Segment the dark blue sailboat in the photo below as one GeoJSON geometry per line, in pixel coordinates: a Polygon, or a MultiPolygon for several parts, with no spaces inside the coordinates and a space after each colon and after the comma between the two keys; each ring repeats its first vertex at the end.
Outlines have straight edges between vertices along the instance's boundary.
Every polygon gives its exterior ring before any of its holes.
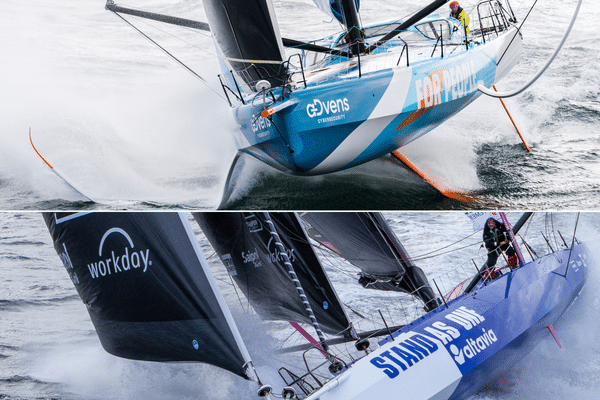
{"type": "MultiPolygon", "coordinates": [[[[314,350],[321,353],[329,376],[313,370],[279,370],[285,384],[283,398],[336,400],[408,397],[412,399],[459,399],[474,394],[526,355],[544,337],[554,333],[553,325],[572,303],[585,284],[591,261],[586,246],[573,239],[570,245],[563,240],[564,248],[527,261],[519,251],[519,264],[490,280],[490,276],[477,273],[463,292],[446,296],[430,285],[422,270],[414,264],[383,216],[375,213],[277,213],[202,213],[194,215],[225,267],[259,316],[265,319],[288,321],[308,339],[306,346],[290,348],[286,351],[314,350]],[[362,333],[353,327],[308,237],[314,238],[361,269],[359,281],[365,288],[409,292],[425,306],[425,314],[406,325],[362,333]],[[357,352],[348,360],[334,350],[337,344],[354,341],[357,352]],[[313,326],[318,337],[314,340],[299,324],[313,326]],[[386,337],[377,344],[368,342],[379,336],[386,337]]],[[[53,238],[55,248],[89,312],[105,350],[118,356],[149,361],[196,361],[212,364],[259,383],[259,396],[270,397],[273,389],[259,380],[240,335],[202,255],[186,215],[174,213],[46,213],[44,217],[53,238]]],[[[503,215],[515,247],[514,234],[527,219],[523,217],[512,229],[503,215]]]]}

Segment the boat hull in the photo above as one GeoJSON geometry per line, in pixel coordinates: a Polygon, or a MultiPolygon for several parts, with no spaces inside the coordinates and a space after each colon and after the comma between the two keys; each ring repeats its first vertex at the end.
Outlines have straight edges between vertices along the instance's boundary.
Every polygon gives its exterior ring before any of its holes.
{"type": "Polygon", "coordinates": [[[482,389],[501,373],[511,368],[545,336],[551,335],[547,327],[558,319],[578,295],[586,280],[589,255],[584,245],[576,245],[571,254],[565,250],[543,257],[499,278],[474,292],[463,295],[414,322],[394,334],[394,340],[388,339],[380,343],[380,348],[359,360],[346,371],[308,398],[325,400],[342,399],[402,398],[421,399],[459,399],[467,397],[482,389]]]}
{"type": "MultiPolygon", "coordinates": [[[[318,175],[343,170],[380,157],[407,144],[435,128],[479,97],[478,84],[490,87],[503,77],[517,62],[522,50],[521,36],[513,28],[503,35],[487,44],[473,45],[467,50],[455,50],[454,54],[415,62],[410,66],[397,66],[373,72],[365,72],[359,77],[357,63],[347,63],[347,74],[323,83],[314,83],[291,92],[285,100],[273,105],[275,112],[269,120],[257,116],[262,99],[255,100],[254,104],[245,104],[234,109],[234,115],[240,130],[235,136],[238,148],[279,169],[296,174],[318,175]]],[[[370,60],[367,56],[361,63],[363,71],[373,71],[371,63],[381,62],[381,55],[376,55],[370,60]]],[[[317,75],[328,71],[317,71],[317,75]]]]}

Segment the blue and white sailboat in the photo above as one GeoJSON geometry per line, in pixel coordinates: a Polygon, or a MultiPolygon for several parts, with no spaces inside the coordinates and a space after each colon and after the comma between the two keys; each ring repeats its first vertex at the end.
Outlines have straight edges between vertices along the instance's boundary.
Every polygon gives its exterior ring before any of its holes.
{"type": "Polygon", "coordinates": [[[234,134],[239,152],[229,172],[242,154],[248,154],[278,169],[292,174],[315,175],[344,170],[386,155],[411,142],[438,126],[472,102],[480,95],[477,86],[491,87],[506,75],[517,63],[522,51],[522,39],[515,15],[508,0],[482,0],[470,9],[470,24],[466,26],[443,10],[443,15],[434,13],[449,0],[435,0],[407,18],[366,26],[360,24],[358,0],[314,0],[318,7],[340,21],[343,31],[326,39],[307,41],[284,38],[280,34],[272,0],[203,0],[208,23],[150,13],[121,7],[108,0],[106,8],[113,12],[133,15],[198,29],[210,30],[216,46],[222,71],[219,78],[239,129],[234,134]]]}
{"type": "Polygon", "coordinates": [[[338,18],[345,29],[340,34],[309,44],[280,38],[271,1],[208,1],[203,2],[221,58],[223,87],[229,98],[239,130],[236,135],[236,143],[239,149],[277,168],[294,174],[317,175],[343,170],[383,156],[411,142],[443,123],[478,97],[477,85],[492,86],[508,73],[518,61],[522,50],[522,38],[508,1],[481,1],[473,9],[469,34],[461,22],[449,16],[431,13],[446,4],[448,0],[436,0],[404,21],[397,20],[370,26],[360,26],[356,0],[331,0],[320,7],[338,18]],[[285,45],[292,49],[284,52],[285,45]]]}

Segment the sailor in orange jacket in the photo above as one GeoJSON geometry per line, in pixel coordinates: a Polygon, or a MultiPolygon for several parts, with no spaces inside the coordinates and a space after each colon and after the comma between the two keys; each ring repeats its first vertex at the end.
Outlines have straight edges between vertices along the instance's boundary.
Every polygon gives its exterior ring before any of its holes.
{"type": "Polygon", "coordinates": [[[465,28],[467,35],[470,31],[469,25],[470,19],[465,10],[459,5],[458,1],[452,1],[449,6],[451,10],[450,15],[451,17],[455,18],[461,22],[465,28]]]}

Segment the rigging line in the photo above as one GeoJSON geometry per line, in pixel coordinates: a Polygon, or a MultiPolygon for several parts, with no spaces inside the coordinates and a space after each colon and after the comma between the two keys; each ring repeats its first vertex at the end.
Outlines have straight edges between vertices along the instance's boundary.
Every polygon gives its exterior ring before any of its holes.
{"type": "MultiPolygon", "coordinates": [[[[535,0],[533,5],[531,7],[521,23],[517,28],[517,30],[511,39],[507,47],[504,51],[503,53],[498,60],[497,64],[499,64],[502,59],[510,47],[510,46],[516,37],[517,35],[521,33],[521,29],[531,12],[535,6],[538,0],[535,0]]],[[[501,7],[504,12],[508,12],[503,8],[505,7],[501,7]]],[[[513,13],[513,17],[517,18],[515,17],[513,13]]]]}
{"type": "Polygon", "coordinates": [[[458,248],[442,252],[441,253],[441,249],[439,249],[433,252],[424,254],[413,258],[413,260],[420,260],[438,257],[444,255],[449,254],[472,247],[480,246],[481,242],[480,241],[476,241],[478,242],[471,243],[458,248]],[[438,253],[436,254],[433,253],[438,253]]]}
{"type": "Polygon", "coordinates": [[[427,256],[415,257],[414,256],[413,261],[419,261],[423,260],[437,257],[455,252],[466,249],[470,247],[480,246],[480,242],[476,242],[456,249],[455,250],[451,250],[437,254],[427,256]]]}
{"type": "MultiPolygon", "coordinates": [[[[227,270],[230,280],[231,284],[233,287],[239,302],[240,302],[241,308],[244,309],[244,305],[239,294],[237,289],[237,285],[235,285],[231,274],[227,270]]],[[[248,314],[250,311],[250,303],[248,300],[248,305],[247,310],[248,314]]]]}
{"type": "Polygon", "coordinates": [[[572,241],[568,259],[566,266],[565,274],[564,277],[566,278],[570,262],[570,260],[574,245],[576,233],[579,219],[580,213],[578,213],[575,225],[572,241]]]}
{"type": "MultiPolygon", "coordinates": [[[[332,263],[330,263],[330,267],[345,275],[354,279],[359,272],[360,274],[360,271],[357,267],[355,271],[352,271],[346,270],[332,263]]],[[[323,255],[323,257],[327,257],[325,256],[323,255]]]]}
{"type": "MultiPolygon", "coordinates": [[[[137,21],[146,25],[158,31],[174,38],[195,48],[212,56],[216,58],[218,57],[218,55],[189,42],[178,36],[174,35],[169,32],[159,28],[156,26],[147,22],[144,18],[136,18],[137,21]]],[[[199,30],[183,26],[179,27],[188,31],[202,36],[206,38],[212,38],[212,35],[208,34],[204,34],[204,32],[199,30]]]]}
{"type": "Polygon", "coordinates": [[[546,70],[556,57],[567,39],[576,20],[583,0],[579,0],[571,21],[561,41],[551,56],[546,63],[537,73],[534,77],[521,88],[508,92],[495,92],[480,84],[476,87],[479,91],[491,97],[500,98],[512,97],[519,94],[531,86],[546,70]]]}
{"type": "MultiPolygon", "coordinates": [[[[444,246],[440,248],[427,253],[426,253],[413,257],[413,259],[417,259],[437,252],[450,247],[456,244],[468,239],[478,233],[480,231],[476,231],[463,238],[448,245],[444,246]]],[[[471,246],[473,244],[460,248],[461,249],[471,246]]],[[[442,253],[445,254],[447,253],[442,253]]]]}
{"type": "Polygon", "coordinates": [[[185,69],[193,75],[199,79],[212,91],[219,97],[226,101],[225,97],[224,97],[208,85],[208,82],[194,71],[182,62],[160,45],[139,29],[132,24],[126,19],[116,12],[112,12],[124,21],[139,33],[155,45],[185,69]]]}

